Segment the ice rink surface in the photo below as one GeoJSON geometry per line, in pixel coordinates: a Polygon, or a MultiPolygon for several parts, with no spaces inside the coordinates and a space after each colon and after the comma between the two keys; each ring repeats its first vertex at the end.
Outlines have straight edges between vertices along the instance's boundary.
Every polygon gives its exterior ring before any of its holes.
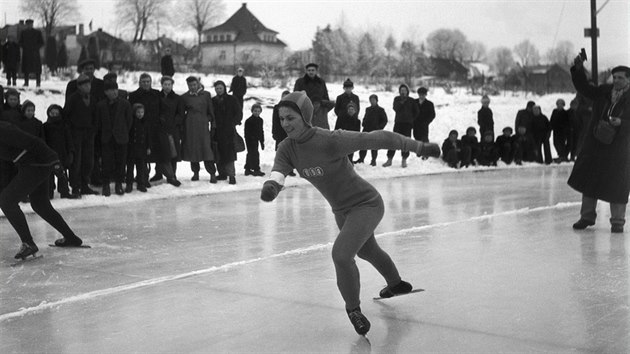
{"type": "Polygon", "coordinates": [[[570,228],[579,216],[579,195],[565,184],[571,167],[541,168],[419,176],[373,181],[385,200],[386,214],[377,232],[378,243],[393,257],[404,279],[427,291],[378,302],[371,300],[385,284],[377,272],[362,260],[357,260],[362,276],[362,309],[373,325],[365,340],[353,331],[336,286],[330,250],[337,231],[329,206],[310,185],[285,189],[274,203],[260,203],[258,190],[64,211],[67,221],[92,249],[62,249],[45,247],[59,236],[36,215],[27,216],[43,257],[11,268],[18,246],[17,237],[5,218],[0,220],[0,353],[31,352],[100,353],[219,353],[310,352],[343,353],[497,352],[573,352],[628,353],[630,340],[628,234],[610,234],[608,204],[601,203],[596,227],[578,233],[570,228]]]}

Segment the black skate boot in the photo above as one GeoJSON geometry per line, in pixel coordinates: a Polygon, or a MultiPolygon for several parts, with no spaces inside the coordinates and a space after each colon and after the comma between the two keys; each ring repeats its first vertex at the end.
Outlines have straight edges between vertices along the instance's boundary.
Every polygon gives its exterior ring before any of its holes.
{"type": "Polygon", "coordinates": [[[58,247],[77,247],[81,246],[83,242],[80,238],[76,236],[72,236],[72,237],[57,239],[54,244],[58,247]]]}
{"type": "Polygon", "coordinates": [[[356,331],[359,335],[363,335],[367,334],[370,329],[371,325],[369,321],[362,313],[360,307],[358,307],[352,310],[346,310],[349,318],[356,331]]]}
{"type": "Polygon", "coordinates": [[[39,250],[37,246],[33,243],[32,244],[22,243],[20,250],[14,257],[16,259],[21,259],[23,260],[30,256],[36,257],[36,254],[39,250]]]}
{"type": "Polygon", "coordinates": [[[413,289],[412,285],[409,283],[401,280],[398,284],[392,287],[387,286],[380,291],[379,296],[383,298],[389,298],[397,295],[406,294],[412,291],[413,289]]]}

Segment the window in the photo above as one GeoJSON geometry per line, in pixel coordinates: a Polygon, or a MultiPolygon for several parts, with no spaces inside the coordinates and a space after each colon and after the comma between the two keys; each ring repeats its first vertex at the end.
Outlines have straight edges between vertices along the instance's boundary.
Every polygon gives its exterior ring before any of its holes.
{"type": "Polygon", "coordinates": [[[227,41],[231,41],[231,36],[229,33],[227,36],[226,34],[227,40],[227,41]]]}
{"type": "Polygon", "coordinates": [[[214,42],[218,41],[218,35],[214,34],[216,35],[213,35],[213,37],[212,41],[214,42]]]}
{"type": "Polygon", "coordinates": [[[219,58],[219,60],[224,61],[226,60],[226,53],[225,51],[221,51],[219,58]]]}
{"type": "Polygon", "coordinates": [[[225,39],[225,37],[222,33],[220,36],[220,41],[224,41],[225,39]]]}

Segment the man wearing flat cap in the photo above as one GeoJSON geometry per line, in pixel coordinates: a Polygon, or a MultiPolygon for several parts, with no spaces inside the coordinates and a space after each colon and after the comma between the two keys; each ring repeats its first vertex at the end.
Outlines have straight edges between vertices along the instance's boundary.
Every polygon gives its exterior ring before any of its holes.
{"type": "Polygon", "coordinates": [[[630,69],[626,66],[619,66],[612,69],[612,84],[592,85],[587,80],[582,59],[578,54],[571,69],[573,83],[578,93],[593,101],[592,116],[585,132],[584,144],[578,156],[568,181],[569,186],[582,194],[582,202],[579,220],[572,226],[579,231],[595,224],[597,215],[596,210],[597,201],[601,200],[610,203],[610,220],[612,233],[624,233],[626,207],[630,190],[630,69]]]}
{"type": "Polygon", "coordinates": [[[19,44],[22,49],[22,71],[24,75],[24,86],[29,86],[29,77],[31,73],[35,74],[36,80],[36,86],[40,88],[41,81],[42,63],[41,65],[40,49],[44,44],[43,38],[41,32],[33,28],[33,20],[29,18],[26,22],[26,28],[19,34],[19,44]]]}
{"type": "MultiPolygon", "coordinates": [[[[95,61],[92,59],[85,59],[78,63],[77,70],[79,74],[84,74],[90,79],[91,89],[90,94],[97,102],[105,98],[104,89],[104,84],[103,80],[96,78],[94,75],[96,69],[95,65],[95,61]]],[[[77,79],[69,81],[66,87],[66,91],[65,96],[67,101],[69,96],[78,90],[77,85],[77,79]]]]}
{"type": "Polygon", "coordinates": [[[305,66],[306,74],[302,77],[296,80],[293,91],[305,91],[307,95],[312,102],[314,107],[312,125],[315,126],[326,129],[330,129],[328,121],[328,112],[333,108],[335,103],[330,100],[325,82],[318,74],[318,65],[314,63],[310,63],[305,66]]]}

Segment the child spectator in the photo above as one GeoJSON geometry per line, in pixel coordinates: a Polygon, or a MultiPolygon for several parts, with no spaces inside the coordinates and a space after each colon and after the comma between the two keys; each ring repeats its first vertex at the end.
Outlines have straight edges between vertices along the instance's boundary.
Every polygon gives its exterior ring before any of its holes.
{"type": "Polygon", "coordinates": [[[17,122],[16,126],[22,130],[30,134],[43,140],[45,140],[44,132],[43,128],[42,123],[39,119],[35,118],[35,104],[29,100],[26,100],[22,105],[21,109],[22,113],[21,119],[17,122]]]}
{"type": "Polygon", "coordinates": [[[458,132],[455,130],[451,130],[449,134],[448,138],[443,141],[442,148],[442,157],[445,162],[447,162],[448,166],[454,168],[458,168],[461,166],[468,166],[470,163],[470,158],[471,154],[470,147],[464,148],[461,142],[458,138],[458,132]]]}
{"type": "MultiPolygon", "coordinates": [[[[361,123],[358,117],[358,107],[353,101],[349,101],[344,112],[339,112],[340,114],[336,122],[335,129],[336,130],[340,129],[350,131],[354,131],[359,132],[360,130],[361,123]]],[[[353,162],[353,157],[354,153],[350,153],[348,156],[350,162],[353,162]]]]}
{"type": "Polygon", "coordinates": [[[122,196],[124,192],[122,185],[125,174],[125,165],[127,161],[127,149],[129,142],[130,131],[132,122],[132,116],[130,103],[126,99],[119,98],[118,85],[113,81],[107,80],[104,84],[104,90],[106,98],[97,104],[96,111],[100,140],[102,155],[103,188],[102,192],[103,196],[107,197],[111,195],[110,184],[113,177],[115,184],[115,193],[122,196]]]}
{"type": "MultiPolygon", "coordinates": [[[[336,98],[334,109],[337,119],[335,127],[335,130],[340,128],[336,128],[340,125],[340,120],[345,119],[347,114],[347,108],[349,103],[352,102],[355,104],[355,117],[358,121],[358,115],[360,108],[360,101],[358,96],[353,93],[354,86],[352,81],[348,77],[343,84],[343,88],[344,92],[336,98]]],[[[351,130],[353,129],[342,128],[340,129],[351,130]]]]}
{"type": "MultiPolygon", "coordinates": [[[[379,130],[383,130],[386,125],[387,125],[388,119],[387,115],[384,109],[378,105],[378,95],[372,94],[369,98],[371,106],[366,109],[362,124],[363,128],[363,132],[369,132],[379,130]]],[[[371,166],[376,166],[376,159],[378,155],[378,150],[371,150],[371,166]]],[[[359,153],[359,159],[354,163],[363,163],[368,150],[361,150],[359,153]]]]}
{"type": "Polygon", "coordinates": [[[565,101],[559,98],[556,102],[556,109],[553,110],[550,121],[551,128],[553,132],[553,143],[558,155],[558,162],[564,162],[568,161],[568,155],[570,151],[569,143],[569,139],[571,127],[569,120],[568,111],[564,110],[565,105],[565,101]]]}
{"type": "Polygon", "coordinates": [[[137,189],[141,192],[148,192],[144,181],[148,180],[148,170],[147,163],[148,157],[151,153],[150,146],[150,142],[149,125],[144,118],[145,109],[143,105],[137,103],[132,106],[133,121],[129,135],[128,156],[127,160],[126,183],[125,193],[129,193],[133,191],[134,173],[134,165],[136,169],[137,181],[137,189]]]}
{"type": "Polygon", "coordinates": [[[494,134],[494,128],[493,113],[489,106],[490,102],[490,98],[486,95],[484,95],[481,100],[482,106],[478,112],[478,122],[480,130],[479,130],[481,137],[484,137],[486,132],[490,131],[494,134]]]}
{"type": "Polygon", "coordinates": [[[5,101],[3,106],[2,119],[3,120],[13,124],[17,124],[20,120],[21,116],[20,93],[16,89],[12,88],[8,88],[4,96],[5,101]]]}
{"type": "Polygon", "coordinates": [[[521,165],[523,161],[526,162],[533,162],[537,160],[538,152],[535,145],[532,137],[527,133],[527,129],[523,126],[519,126],[517,129],[517,133],[514,139],[514,143],[513,147],[514,151],[514,161],[517,165],[521,165]]]}
{"type": "MultiPolygon", "coordinates": [[[[473,127],[468,127],[466,131],[466,135],[461,138],[462,147],[466,149],[470,149],[470,159],[469,164],[471,163],[476,166],[476,161],[478,157],[479,151],[479,142],[476,136],[476,129],[473,127]]],[[[462,166],[464,167],[468,167],[468,163],[462,166]]]]}
{"type": "Polygon", "coordinates": [[[496,166],[499,158],[498,150],[494,142],[494,135],[493,131],[487,130],[483,136],[482,140],[479,145],[479,153],[477,159],[478,164],[482,166],[496,166]]]}
{"type": "Polygon", "coordinates": [[[258,147],[259,142],[262,150],[264,150],[264,141],[263,120],[260,116],[262,109],[261,104],[255,103],[251,108],[252,115],[245,121],[244,134],[247,152],[245,167],[245,175],[262,176],[266,175],[260,169],[260,157],[258,147]]]}
{"type": "Polygon", "coordinates": [[[502,131],[502,135],[497,138],[495,143],[497,150],[499,156],[502,161],[507,164],[511,164],[513,160],[514,156],[514,138],[512,135],[513,131],[511,127],[505,127],[502,131]]]}
{"type": "Polygon", "coordinates": [[[532,122],[532,135],[537,153],[537,162],[541,163],[550,164],[552,160],[549,140],[551,132],[551,126],[548,118],[541,112],[541,108],[539,105],[535,105],[532,110],[533,117],[532,122]]]}
{"type": "Polygon", "coordinates": [[[61,198],[75,199],[81,196],[70,194],[67,170],[71,167],[74,156],[74,151],[71,134],[69,129],[63,120],[62,115],[62,107],[53,103],[47,110],[47,120],[43,125],[44,133],[47,145],[56,152],[60,160],[61,168],[53,170],[53,174],[50,175],[50,199],[53,199],[55,187],[54,179],[57,177],[57,188],[61,198]]]}

